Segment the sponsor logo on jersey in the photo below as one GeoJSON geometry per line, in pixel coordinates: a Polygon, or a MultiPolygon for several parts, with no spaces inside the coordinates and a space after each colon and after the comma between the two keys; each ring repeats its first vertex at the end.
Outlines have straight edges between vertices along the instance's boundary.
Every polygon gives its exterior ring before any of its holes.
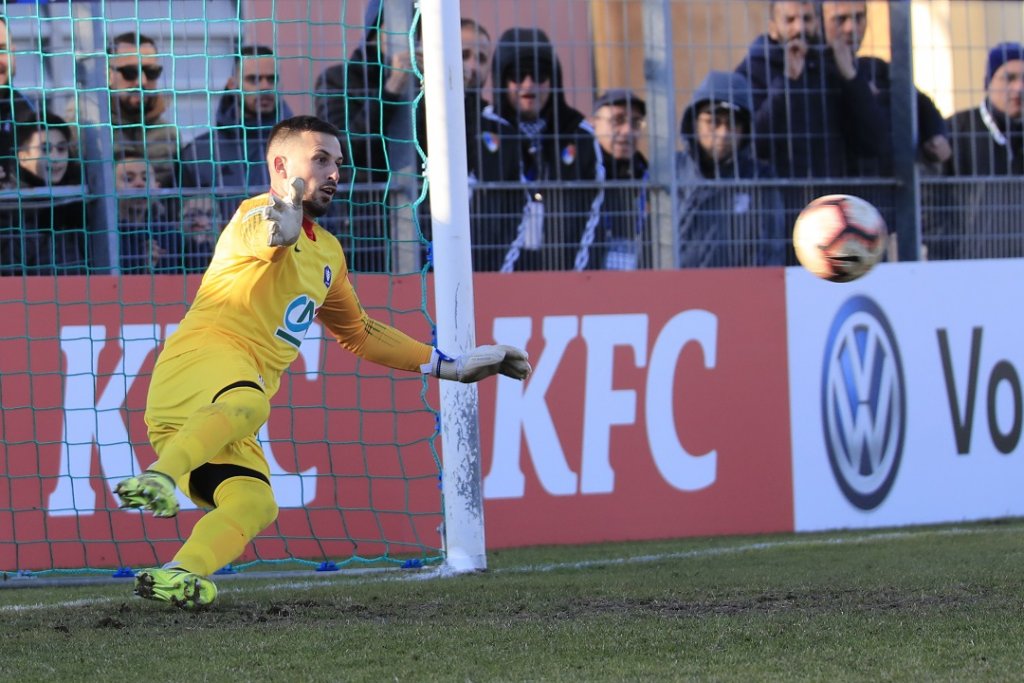
{"type": "Polygon", "coordinates": [[[822,420],[826,446],[832,470],[840,489],[851,504],[863,510],[875,509],[884,501],[894,482],[900,463],[906,430],[906,387],[897,341],[890,324],[878,304],[866,296],[855,296],[842,305],[833,322],[827,339],[822,374],[822,420]]]}
{"type": "Polygon", "coordinates": [[[326,288],[330,288],[333,278],[333,274],[330,266],[325,265],[324,267],[323,278],[324,284],[326,288]]]}
{"type": "Polygon", "coordinates": [[[287,305],[283,318],[283,322],[275,332],[275,336],[298,348],[315,317],[315,308],[314,301],[305,295],[300,295],[287,305]]]}

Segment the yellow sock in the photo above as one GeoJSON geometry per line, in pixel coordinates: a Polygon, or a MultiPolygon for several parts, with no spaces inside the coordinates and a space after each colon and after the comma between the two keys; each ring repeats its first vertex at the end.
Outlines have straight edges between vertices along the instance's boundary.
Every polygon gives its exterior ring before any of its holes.
{"type": "Polygon", "coordinates": [[[172,560],[181,567],[193,573],[206,576],[224,567],[242,554],[249,542],[276,520],[278,510],[271,487],[261,480],[251,477],[241,476],[225,480],[216,490],[214,496],[216,508],[203,516],[195,525],[188,539],[172,560]]]}
{"type": "Polygon", "coordinates": [[[269,416],[270,408],[269,400],[263,392],[251,387],[240,387],[224,393],[213,403],[193,413],[161,451],[158,459],[149,469],[168,475],[175,481],[212,459],[228,444],[256,433],[269,416]]]}

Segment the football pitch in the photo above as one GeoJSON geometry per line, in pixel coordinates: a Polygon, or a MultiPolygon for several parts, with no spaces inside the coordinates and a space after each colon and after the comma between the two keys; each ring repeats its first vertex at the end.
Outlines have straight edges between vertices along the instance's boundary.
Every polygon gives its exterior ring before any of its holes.
{"type": "Polygon", "coordinates": [[[133,681],[609,681],[642,680],[828,681],[1015,680],[1022,676],[1021,645],[1024,641],[1024,521],[1014,520],[951,526],[825,534],[697,539],[574,547],[534,548],[491,552],[488,572],[448,578],[427,570],[319,574],[300,572],[217,577],[221,592],[215,607],[196,614],[134,598],[128,581],[107,578],[62,585],[35,579],[8,579],[0,590],[0,678],[4,681],[92,681],[100,678],[133,681]]]}

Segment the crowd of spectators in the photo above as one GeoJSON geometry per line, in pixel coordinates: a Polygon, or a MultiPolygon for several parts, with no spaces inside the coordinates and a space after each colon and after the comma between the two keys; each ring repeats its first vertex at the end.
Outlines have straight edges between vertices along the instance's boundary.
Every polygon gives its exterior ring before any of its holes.
{"type": "MultiPolygon", "coordinates": [[[[899,140],[891,133],[892,85],[888,62],[859,54],[868,19],[866,1],[770,1],[766,31],[755,38],[734,71],[710,71],[695,90],[680,119],[677,158],[678,267],[745,267],[794,263],[788,245],[793,218],[802,206],[807,182],[823,179],[891,177],[899,140]]],[[[561,60],[548,34],[535,27],[512,27],[493,40],[488,28],[471,18],[462,20],[462,37],[473,262],[476,271],[634,270],[652,263],[648,163],[641,151],[648,106],[634,89],[613,89],[597,94],[588,115],[570,105],[561,60]]],[[[210,130],[182,147],[155,40],[141,33],[120,33],[107,48],[108,94],[102,102],[94,91],[79,91],[61,117],[12,88],[15,61],[5,20],[0,23],[0,189],[26,191],[82,185],[86,138],[100,128],[112,146],[121,273],[202,272],[212,256],[217,236],[240,198],[266,191],[265,141],[272,126],[293,113],[278,92],[277,56],[267,45],[242,45],[214,109],[210,130]]],[[[417,33],[410,48],[389,49],[382,2],[368,1],[364,40],[343,63],[328,66],[316,79],[313,95],[316,114],[344,131],[350,183],[387,183],[396,164],[395,141],[426,150],[426,117],[414,72],[422,65],[417,33]]],[[[940,176],[1020,176],[1024,171],[1024,131],[1021,96],[1024,85],[1024,46],[1016,42],[993,46],[986,64],[984,102],[945,121],[928,95],[915,90],[919,144],[914,151],[922,173],[940,176]]],[[[0,274],[78,274],[91,264],[85,193],[54,196],[44,207],[0,212],[0,274]]],[[[389,219],[385,211],[360,219],[337,203],[336,216],[324,219],[338,230],[356,270],[385,270],[389,219]]],[[[971,255],[953,238],[929,244],[931,258],[957,258],[971,255]]],[[[948,201],[980,201],[957,196],[948,201]]]]}

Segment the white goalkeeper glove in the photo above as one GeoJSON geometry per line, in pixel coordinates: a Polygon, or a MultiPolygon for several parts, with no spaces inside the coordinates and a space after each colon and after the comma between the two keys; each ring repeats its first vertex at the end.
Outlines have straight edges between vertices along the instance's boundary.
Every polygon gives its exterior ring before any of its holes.
{"type": "Polygon", "coordinates": [[[421,366],[423,372],[442,379],[457,381],[464,383],[474,383],[498,373],[519,380],[525,380],[532,371],[526,351],[507,345],[487,345],[477,347],[469,352],[455,358],[448,357],[435,348],[432,353],[430,362],[421,366]]]}
{"type": "Polygon", "coordinates": [[[302,200],[304,195],[305,183],[303,179],[296,177],[292,177],[287,180],[288,188],[286,197],[280,197],[275,194],[271,193],[271,203],[263,209],[262,217],[270,223],[268,229],[268,247],[291,246],[297,242],[301,231],[303,216],[302,200]]]}

